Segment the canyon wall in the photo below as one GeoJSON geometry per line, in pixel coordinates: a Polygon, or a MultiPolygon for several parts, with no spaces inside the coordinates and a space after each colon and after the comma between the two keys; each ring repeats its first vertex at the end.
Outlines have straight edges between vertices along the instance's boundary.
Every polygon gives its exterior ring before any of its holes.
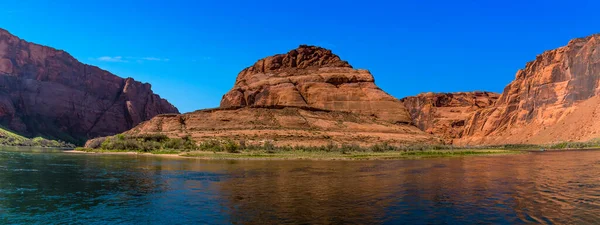
{"type": "Polygon", "coordinates": [[[149,120],[156,115],[166,113],[178,113],[177,109],[168,102],[152,92],[151,85],[138,82],[130,78],[121,78],[97,67],[83,64],[64,51],[24,41],[4,30],[0,29],[0,125],[21,134],[28,136],[42,136],[54,139],[58,139],[74,143],[82,143],[89,138],[116,134],[128,130],[143,121],[149,120]]]}

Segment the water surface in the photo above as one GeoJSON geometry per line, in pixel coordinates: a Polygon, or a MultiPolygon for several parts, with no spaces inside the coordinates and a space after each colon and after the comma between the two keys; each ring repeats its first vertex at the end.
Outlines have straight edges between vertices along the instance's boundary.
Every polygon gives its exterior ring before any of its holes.
{"type": "Polygon", "coordinates": [[[550,152],[515,155],[415,160],[369,161],[213,161],[131,155],[94,155],[70,154],[48,150],[0,148],[0,224],[482,224],[596,224],[600,223],[600,151],[550,152]]]}

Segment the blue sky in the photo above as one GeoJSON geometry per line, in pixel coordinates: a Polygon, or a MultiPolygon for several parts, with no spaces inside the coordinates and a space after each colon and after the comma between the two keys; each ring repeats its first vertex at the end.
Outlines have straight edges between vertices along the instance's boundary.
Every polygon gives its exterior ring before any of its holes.
{"type": "Polygon", "coordinates": [[[225,0],[185,1],[118,1],[114,0],[88,1],[54,0],[50,1],[19,0],[3,2],[0,11],[0,26],[26,40],[65,50],[84,63],[98,66],[120,76],[151,83],[154,91],[170,101],[183,112],[218,106],[222,95],[231,88],[238,72],[261,58],[278,53],[284,53],[302,44],[319,45],[330,49],[357,68],[369,69],[382,89],[399,98],[424,92],[446,92],[484,90],[499,92],[513,79],[516,71],[544,51],[566,45],[570,39],[600,32],[599,1],[510,0],[500,1],[458,0],[386,1],[351,1],[333,0],[324,2],[312,0],[294,1],[229,1],[225,0]]]}

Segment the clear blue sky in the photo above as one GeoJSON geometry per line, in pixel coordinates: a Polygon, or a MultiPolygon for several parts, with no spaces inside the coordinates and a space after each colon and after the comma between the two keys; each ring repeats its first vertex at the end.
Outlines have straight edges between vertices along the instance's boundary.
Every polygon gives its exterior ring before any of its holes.
{"type": "Polygon", "coordinates": [[[238,72],[261,58],[278,53],[284,53],[302,44],[319,45],[330,49],[357,68],[369,69],[382,89],[399,98],[424,92],[446,92],[484,90],[499,92],[514,78],[515,72],[543,51],[566,45],[570,39],[600,32],[600,1],[510,0],[499,1],[461,0],[381,1],[376,0],[362,1],[333,0],[329,1],[304,0],[300,1],[229,1],[225,0],[185,1],[119,1],[115,0],[87,1],[56,0],[52,1],[15,0],[3,2],[0,11],[0,26],[27,40],[65,50],[84,63],[95,65],[121,76],[151,83],[154,91],[170,101],[183,112],[218,106],[222,95],[231,88],[238,72]]]}

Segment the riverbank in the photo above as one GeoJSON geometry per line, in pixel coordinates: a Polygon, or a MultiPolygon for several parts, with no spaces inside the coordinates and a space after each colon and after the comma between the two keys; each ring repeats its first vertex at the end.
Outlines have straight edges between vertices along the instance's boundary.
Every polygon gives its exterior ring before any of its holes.
{"type": "Polygon", "coordinates": [[[480,156],[485,155],[495,155],[518,154],[527,153],[523,151],[487,149],[477,150],[468,149],[460,150],[439,150],[415,151],[361,152],[315,152],[293,151],[270,152],[262,150],[254,151],[242,151],[234,153],[226,152],[194,151],[184,152],[168,151],[146,152],[125,151],[111,150],[83,149],[65,151],[65,153],[82,154],[98,154],[121,155],[144,155],[165,157],[195,158],[209,160],[383,160],[406,159],[453,157],[480,156]]]}

